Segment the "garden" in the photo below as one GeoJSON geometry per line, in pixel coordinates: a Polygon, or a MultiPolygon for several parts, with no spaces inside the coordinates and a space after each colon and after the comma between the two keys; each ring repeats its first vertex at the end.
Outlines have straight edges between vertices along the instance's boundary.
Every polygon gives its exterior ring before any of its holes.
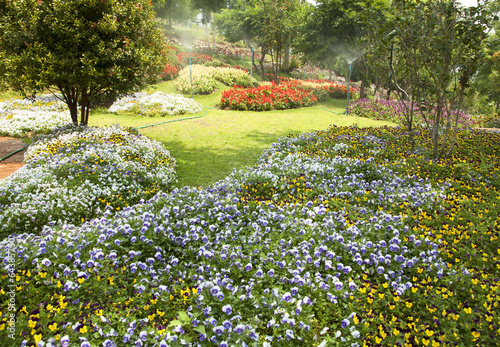
{"type": "MultiPolygon", "coordinates": [[[[374,7],[371,2],[347,2],[344,10],[325,2],[320,9],[287,2],[279,9],[274,2],[241,2],[215,17],[219,31],[251,48],[230,49],[210,42],[206,25],[207,45],[166,45],[151,6],[168,6],[145,1],[66,2],[6,2],[0,17],[0,78],[0,87],[25,88],[38,96],[22,100],[14,89],[0,96],[0,135],[21,138],[26,144],[24,166],[0,182],[0,261],[4,264],[0,279],[0,345],[29,347],[158,346],[284,346],[496,346],[500,340],[500,131],[492,129],[496,118],[486,98],[470,111],[488,105],[488,116],[446,110],[460,100],[481,56],[478,52],[482,17],[467,17],[445,3],[386,8],[390,25],[415,25],[416,11],[434,18],[458,19],[455,46],[444,47],[428,36],[413,53],[437,47],[455,60],[455,85],[438,85],[442,98],[433,99],[435,92],[418,89],[438,80],[443,69],[424,70],[441,60],[418,59],[409,65],[400,45],[391,50],[391,72],[373,62],[387,61],[389,49],[381,44],[368,63],[361,55],[343,56],[324,47],[339,40],[332,24],[354,25],[343,33],[361,32],[359,11],[370,13],[376,22],[385,1],[374,7]],[[416,99],[414,124],[408,124],[409,94],[416,99]],[[291,43],[302,56],[288,57],[284,48],[291,43]],[[349,76],[334,75],[325,65],[345,72],[348,64],[349,76]],[[457,120],[453,131],[442,127],[451,118],[457,120]],[[439,155],[437,140],[450,135],[449,143],[444,141],[439,155]],[[406,81],[417,86],[404,97],[406,81]],[[426,107],[428,101],[441,101],[439,108],[426,107]],[[308,65],[308,58],[321,63],[323,68],[308,65]],[[397,83],[398,91],[381,90],[397,83]],[[301,38],[288,35],[306,29],[301,38]],[[260,44],[260,54],[252,55],[255,46],[260,44]],[[350,82],[352,63],[356,82],[350,82]],[[372,81],[365,75],[377,72],[372,81]]],[[[165,11],[183,18],[183,5],[165,11]]]]}
{"type": "Polygon", "coordinates": [[[327,82],[293,80],[247,87],[245,97],[281,86],[318,99],[302,108],[281,110],[273,105],[265,112],[222,110],[225,94],[235,97],[244,88],[225,85],[208,71],[219,92],[189,98],[176,93],[179,82],[169,80],[138,94],[117,100],[109,109],[97,109],[94,126],[82,127],[65,126],[70,116],[58,116],[54,99],[43,99],[33,102],[7,101],[2,121],[9,122],[9,136],[38,132],[26,152],[26,165],[0,184],[1,258],[13,271],[2,276],[0,340],[24,346],[180,346],[184,345],[253,346],[331,346],[422,345],[493,346],[500,339],[500,249],[499,245],[500,183],[500,133],[474,129],[466,116],[451,157],[430,161],[428,129],[421,127],[415,135],[417,147],[413,153],[397,115],[379,121],[380,110],[369,114],[370,106],[355,116],[335,115],[327,110],[343,111],[344,100],[327,97],[337,89],[327,82]],[[34,109],[55,123],[28,128],[13,115],[34,109]],[[235,165],[227,154],[239,147],[248,159],[235,165]],[[203,119],[168,123],[177,116],[208,114],[203,119]],[[202,141],[221,150],[220,158],[196,146],[202,141]],[[230,161],[225,169],[212,174],[215,160],[230,161]],[[145,128],[157,118],[166,124],[145,128]],[[9,330],[11,319],[15,319],[15,331],[9,330]],[[108,121],[123,124],[104,127],[108,121]],[[198,164],[186,163],[189,156],[198,164]]]}

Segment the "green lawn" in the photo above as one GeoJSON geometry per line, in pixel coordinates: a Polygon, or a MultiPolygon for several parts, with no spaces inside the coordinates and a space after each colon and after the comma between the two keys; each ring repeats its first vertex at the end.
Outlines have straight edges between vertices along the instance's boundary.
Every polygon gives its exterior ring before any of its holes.
{"type": "MultiPolygon", "coordinates": [[[[178,161],[178,188],[187,185],[205,187],[225,177],[234,169],[238,169],[253,164],[264,150],[280,137],[305,132],[327,129],[330,125],[345,126],[356,124],[361,127],[392,125],[392,123],[336,114],[331,112],[341,113],[345,111],[345,100],[331,100],[312,107],[280,111],[258,112],[221,110],[213,109],[220,100],[221,91],[230,88],[221,84],[219,91],[209,95],[197,95],[193,98],[207,108],[202,112],[188,117],[205,115],[199,118],[164,124],[141,129],[142,133],[163,143],[178,161]]],[[[119,116],[97,109],[90,116],[89,125],[102,126],[117,124],[124,126],[138,127],[185,117],[183,116],[155,118],[132,116],[119,116]]],[[[148,91],[163,91],[167,93],[176,93],[175,86],[172,80],[150,87],[148,91]]]]}

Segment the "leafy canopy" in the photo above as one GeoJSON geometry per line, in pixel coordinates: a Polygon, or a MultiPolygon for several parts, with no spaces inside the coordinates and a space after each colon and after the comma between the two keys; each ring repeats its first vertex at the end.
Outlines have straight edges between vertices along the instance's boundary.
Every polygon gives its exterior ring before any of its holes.
{"type": "Polygon", "coordinates": [[[165,41],[156,23],[151,4],[148,0],[121,1],[113,0],[0,0],[0,77],[5,85],[27,96],[47,91],[60,94],[69,107],[73,123],[78,124],[78,106],[80,106],[80,123],[87,124],[90,104],[104,97],[113,97],[139,90],[156,79],[165,64],[165,41]]]}

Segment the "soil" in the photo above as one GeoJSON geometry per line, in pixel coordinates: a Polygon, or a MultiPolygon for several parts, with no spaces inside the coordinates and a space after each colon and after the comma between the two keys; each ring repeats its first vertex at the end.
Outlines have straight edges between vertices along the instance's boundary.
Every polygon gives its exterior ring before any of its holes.
{"type": "MultiPolygon", "coordinates": [[[[0,162],[0,180],[10,175],[18,169],[23,165],[24,155],[24,151],[21,151],[1,161],[0,162]]],[[[8,155],[18,150],[23,148],[25,144],[21,139],[8,137],[0,137],[0,158],[3,158],[8,155]]]]}

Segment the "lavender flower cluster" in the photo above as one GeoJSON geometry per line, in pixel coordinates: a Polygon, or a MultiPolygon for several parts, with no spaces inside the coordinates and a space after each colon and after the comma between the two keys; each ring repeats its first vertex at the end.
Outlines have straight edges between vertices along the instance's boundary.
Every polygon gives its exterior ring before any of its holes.
{"type": "MultiPolygon", "coordinates": [[[[125,316],[120,318],[120,324],[129,328],[117,332],[105,324],[94,323],[94,345],[114,346],[119,344],[171,346],[186,345],[249,346],[259,340],[266,347],[278,342],[301,345],[306,339],[322,341],[313,331],[314,319],[313,309],[322,299],[345,308],[351,297],[357,296],[365,273],[372,281],[388,283],[400,296],[413,286],[412,269],[419,267],[433,275],[442,276],[447,270],[434,242],[415,236],[404,217],[390,211],[393,204],[406,203],[415,208],[424,208],[442,199],[442,187],[434,187],[426,181],[398,175],[377,163],[374,158],[352,159],[341,155],[351,144],[340,141],[333,156],[311,156],[301,152],[304,144],[323,141],[318,134],[304,134],[296,137],[281,139],[264,154],[256,165],[233,173],[207,189],[186,187],[173,190],[170,194],[160,193],[151,199],[113,214],[107,209],[103,215],[80,226],[45,226],[41,235],[26,234],[15,236],[15,254],[32,271],[46,271],[56,281],[61,281],[66,296],[75,298],[88,292],[87,279],[78,281],[82,274],[96,276],[121,267],[130,274],[136,300],[146,294],[158,301],[168,302],[174,291],[172,283],[183,280],[188,287],[196,288],[196,300],[186,309],[189,319],[188,324],[173,324],[162,330],[146,329],[147,317],[125,316]],[[242,201],[244,194],[254,182],[266,182],[275,188],[275,194],[266,202],[242,201]],[[362,199],[367,201],[358,207],[356,220],[350,219],[346,208],[331,208],[327,202],[333,199],[362,199]],[[301,178],[304,187],[314,192],[310,201],[282,204],[289,196],[292,200],[297,188],[292,182],[301,178]],[[193,327],[204,327],[193,332],[193,327]]],[[[356,312],[344,312],[339,321],[343,336],[354,343],[361,333],[350,324],[356,312]]],[[[0,243],[0,258],[5,263],[7,242],[0,243]]],[[[70,342],[88,346],[90,341],[76,339],[70,342]]],[[[79,316],[65,324],[77,326],[79,316]]],[[[365,141],[373,143],[380,139],[372,136],[365,141]]]]}
{"type": "MultiPolygon", "coordinates": [[[[350,111],[353,115],[370,118],[378,120],[385,120],[395,122],[393,123],[404,125],[406,122],[406,117],[407,109],[410,107],[407,101],[379,99],[360,99],[350,103],[350,111]]],[[[419,104],[413,105],[414,119],[414,125],[433,127],[434,121],[437,111],[436,107],[424,110],[419,104]]],[[[477,121],[470,115],[460,110],[458,114],[458,125],[466,127],[472,127],[477,125],[477,121]]],[[[455,124],[456,111],[451,111],[449,115],[446,110],[442,110],[442,122],[445,122],[449,117],[451,124],[455,124]]]]}

